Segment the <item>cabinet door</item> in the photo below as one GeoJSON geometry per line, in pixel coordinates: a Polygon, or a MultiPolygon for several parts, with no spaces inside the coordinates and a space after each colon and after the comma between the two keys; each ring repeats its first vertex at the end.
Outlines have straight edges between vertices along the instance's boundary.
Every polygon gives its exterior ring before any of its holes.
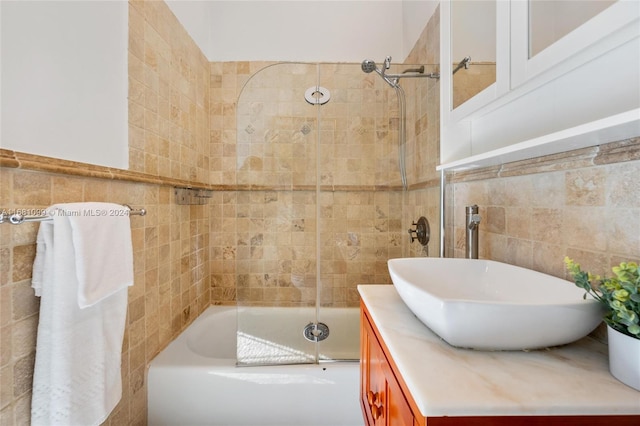
{"type": "Polygon", "coordinates": [[[366,318],[363,313],[361,320],[361,405],[366,423],[370,426],[384,426],[386,417],[385,413],[386,383],[384,372],[384,365],[386,360],[366,318]]]}
{"type": "Polygon", "coordinates": [[[411,409],[378,341],[365,315],[362,315],[361,344],[361,403],[365,420],[368,426],[414,426],[414,418],[411,409]]]}
{"type": "Polygon", "coordinates": [[[373,424],[377,426],[390,425],[387,421],[387,385],[385,375],[385,369],[388,368],[386,364],[386,359],[376,339],[373,336],[370,340],[370,384],[367,396],[367,400],[374,423],[373,424]]]}
{"type": "MultiPolygon", "coordinates": [[[[511,89],[515,88],[536,76],[555,67],[574,68],[582,66],[591,60],[637,37],[638,27],[639,7],[637,1],[605,1],[597,2],[584,0],[571,2],[551,2],[511,1],[511,89]],[[536,33],[552,37],[555,33],[558,39],[553,42],[542,43],[542,47],[536,47],[536,33]],[[573,22],[583,13],[583,22],[573,22]]],[[[557,77],[552,75],[548,79],[557,77]]]]}
{"type": "Polygon", "coordinates": [[[397,426],[414,426],[414,417],[410,407],[396,379],[388,365],[386,365],[387,370],[385,375],[387,379],[387,401],[386,401],[388,425],[397,426]]]}

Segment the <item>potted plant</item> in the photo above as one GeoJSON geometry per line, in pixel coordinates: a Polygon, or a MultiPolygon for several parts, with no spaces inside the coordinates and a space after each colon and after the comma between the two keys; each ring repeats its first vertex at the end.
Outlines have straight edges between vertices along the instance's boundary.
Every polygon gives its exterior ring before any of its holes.
{"type": "Polygon", "coordinates": [[[566,256],[564,262],[576,285],[586,291],[585,298],[588,293],[605,307],[604,320],[608,327],[609,359],[610,373],[620,381],[640,391],[640,272],[636,262],[623,262],[611,269],[615,276],[610,278],[603,278],[581,270],[580,265],[566,256]]]}

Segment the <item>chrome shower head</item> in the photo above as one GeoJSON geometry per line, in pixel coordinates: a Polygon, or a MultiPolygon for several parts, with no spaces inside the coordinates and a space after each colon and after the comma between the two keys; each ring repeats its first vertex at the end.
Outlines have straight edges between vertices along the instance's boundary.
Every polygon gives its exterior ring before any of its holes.
{"type": "Polygon", "coordinates": [[[390,66],[391,57],[388,56],[385,60],[383,68],[379,69],[376,65],[374,61],[369,59],[365,59],[361,64],[361,68],[363,72],[368,73],[375,72],[381,76],[383,80],[387,82],[391,87],[397,87],[398,79],[396,75],[394,79],[389,78],[385,73],[385,69],[388,69],[390,66]]]}
{"type": "Polygon", "coordinates": [[[361,67],[362,71],[366,73],[370,73],[376,70],[376,65],[374,61],[369,59],[366,59],[362,62],[361,67]]]}

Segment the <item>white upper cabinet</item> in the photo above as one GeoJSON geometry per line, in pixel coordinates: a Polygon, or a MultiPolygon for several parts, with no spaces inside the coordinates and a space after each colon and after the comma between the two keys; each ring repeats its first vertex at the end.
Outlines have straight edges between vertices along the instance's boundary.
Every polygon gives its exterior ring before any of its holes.
{"type": "Polygon", "coordinates": [[[634,0],[460,0],[442,0],[441,7],[441,169],[458,169],[492,165],[605,143],[640,135],[640,0],[634,0]],[[458,66],[467,55],[471,57],[468,68],[458,66]]]}

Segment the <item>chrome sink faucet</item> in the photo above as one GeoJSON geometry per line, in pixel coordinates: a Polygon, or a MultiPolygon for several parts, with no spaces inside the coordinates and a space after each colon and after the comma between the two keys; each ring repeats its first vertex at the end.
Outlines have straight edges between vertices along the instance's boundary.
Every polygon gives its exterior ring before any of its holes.
{"type": "Polygon", "coordinates": [[[478,213],[478,206],[475,205],[465,207],[465,225],[466,229],[465,250],[465,257],[471,259],[478,259],[478,230],[481,219],[481,217],[478,213]]]}

